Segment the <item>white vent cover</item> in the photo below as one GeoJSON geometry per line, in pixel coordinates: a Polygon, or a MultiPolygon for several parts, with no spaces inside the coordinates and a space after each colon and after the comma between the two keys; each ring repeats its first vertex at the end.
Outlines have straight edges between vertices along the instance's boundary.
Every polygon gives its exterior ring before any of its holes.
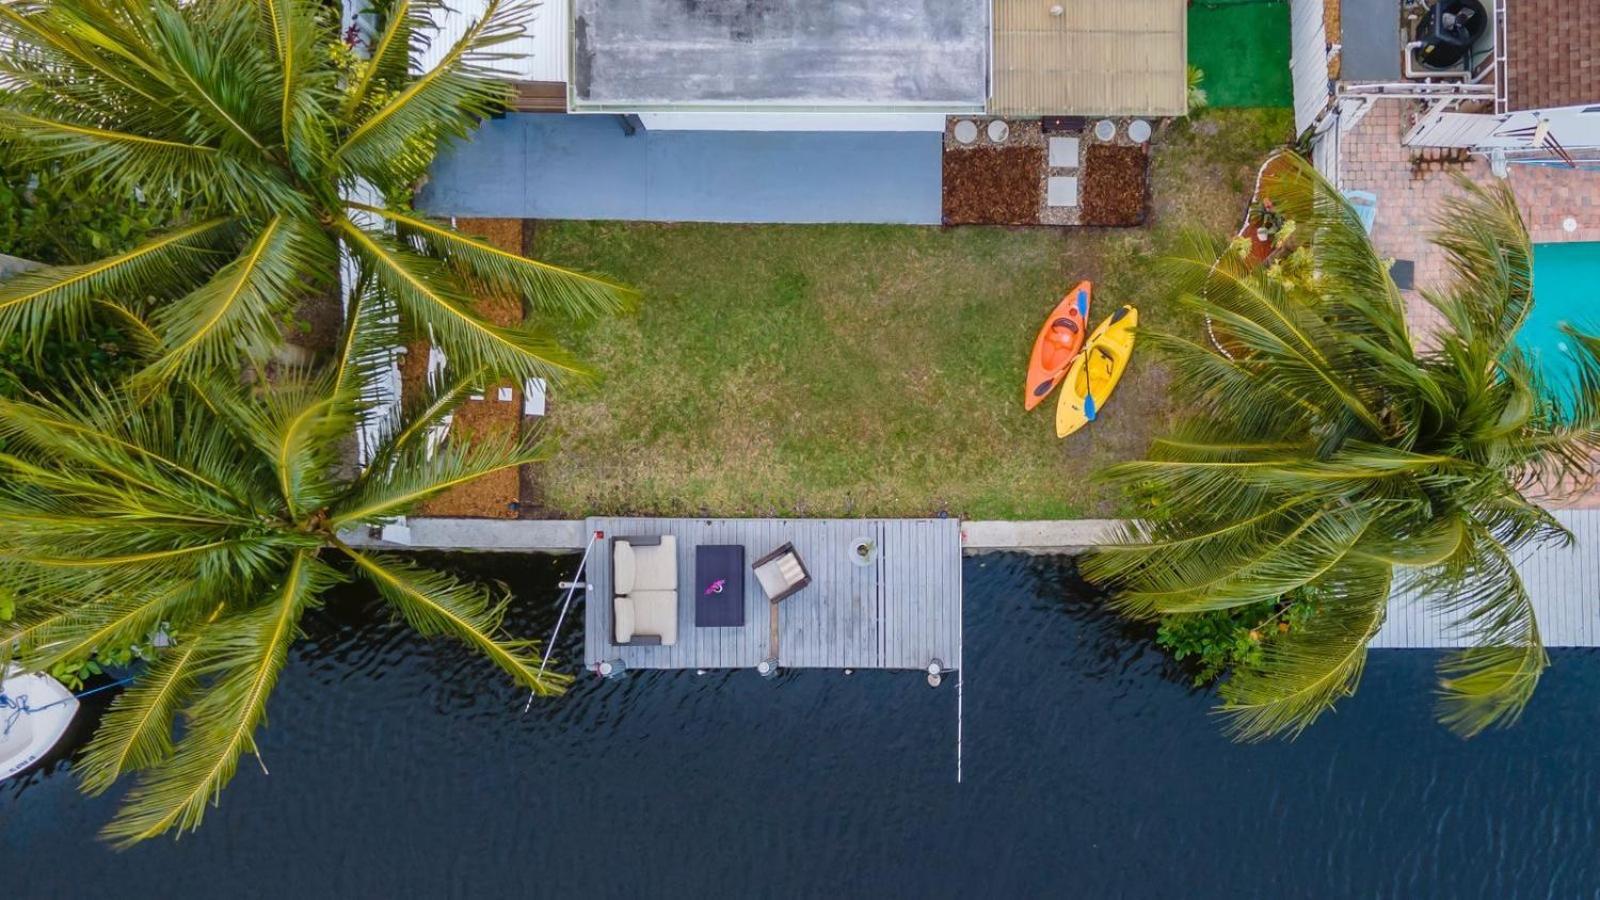
{"type": "Polygon", "coordinates": [[[957,122],[954,128],[954,137],[957,142],[964,145],[970,145],[977,139],[978,129],[977,124],[970,120],[962,120],[957,122]]]}

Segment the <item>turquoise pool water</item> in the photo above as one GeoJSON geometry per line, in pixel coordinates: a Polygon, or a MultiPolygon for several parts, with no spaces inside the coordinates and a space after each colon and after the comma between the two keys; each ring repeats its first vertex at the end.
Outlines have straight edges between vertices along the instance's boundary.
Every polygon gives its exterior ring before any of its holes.
{"type": "Polygon", "coordinates": [[[1561,329],[1564,324],[1591,334],[1600,334],[1600,242],[1534,244],[1534,305],[1517,338],[1518,344],[1529,353],[1547,380],[1549,389],[1558,397],[1570,396],[1575,384],[1576,366],[1570,339],[1561,329]]]}

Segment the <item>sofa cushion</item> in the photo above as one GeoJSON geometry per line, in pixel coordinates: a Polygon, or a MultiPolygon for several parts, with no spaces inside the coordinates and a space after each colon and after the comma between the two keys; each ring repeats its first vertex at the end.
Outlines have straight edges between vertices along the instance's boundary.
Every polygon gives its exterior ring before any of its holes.
{"type": "Polygon", "coordinates": [[[614,602],[614,637],[615,643],[626,644],[633,640],[636,626],[633,601],[628,597],[615,597],[614,602]]]}
{"type": "Polygon", "coordinates": [[[784,577],[779,562],[775,560],[765,564],[754,570],[756,576],[768,598],[779,597],[792,585],[784,577]]]}
{"type": "Polygon", "coordinates": [[[613,571],[614,577],[613,594],[626,595],[634,590],[636,579],[636,551],[628,542],[616,539],[613,543],[613,571]]]}
{"type": "Polygon", "coordinates": [[[673,591],[636,591],[625,600],[631,601],[633,633],[640,635],[659,635],[661,645],[672,645],[676,643],[678,614],[677,592],[673,591]]]}
{"type": "Polygon", "coordinates": [[[639,591],[677,591],[678,583],[676,537],[671,535],[663,535],[657,545],[633,547],[634,575],[630,591],[616,591],[620,593],[631,593],[639,591]]]}

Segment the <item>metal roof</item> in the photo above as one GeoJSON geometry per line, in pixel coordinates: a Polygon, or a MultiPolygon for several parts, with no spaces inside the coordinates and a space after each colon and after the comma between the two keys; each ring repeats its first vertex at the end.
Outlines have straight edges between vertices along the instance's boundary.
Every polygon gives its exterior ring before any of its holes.
{"type": "Polygon", "coordinates": [[[1001,115],[1119,115],[1174,116],[1187,113],[1186,0],[993,0],[993,65],[990,112],[1001,115]]]}

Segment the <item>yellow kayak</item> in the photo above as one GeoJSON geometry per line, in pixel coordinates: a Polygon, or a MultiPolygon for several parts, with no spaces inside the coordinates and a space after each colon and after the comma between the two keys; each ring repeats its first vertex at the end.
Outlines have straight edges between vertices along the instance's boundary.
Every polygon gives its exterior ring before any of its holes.
{"type": "Polygon", "coordinates": [[[1056,417],[1056,432],[1058,437],[1066,437],[1096,418],[1123,375],[1133,348],[1138,320],[1137,309],[1130,305],[1125,305],[1097,326],[1065,374],[1056,417]]]}

